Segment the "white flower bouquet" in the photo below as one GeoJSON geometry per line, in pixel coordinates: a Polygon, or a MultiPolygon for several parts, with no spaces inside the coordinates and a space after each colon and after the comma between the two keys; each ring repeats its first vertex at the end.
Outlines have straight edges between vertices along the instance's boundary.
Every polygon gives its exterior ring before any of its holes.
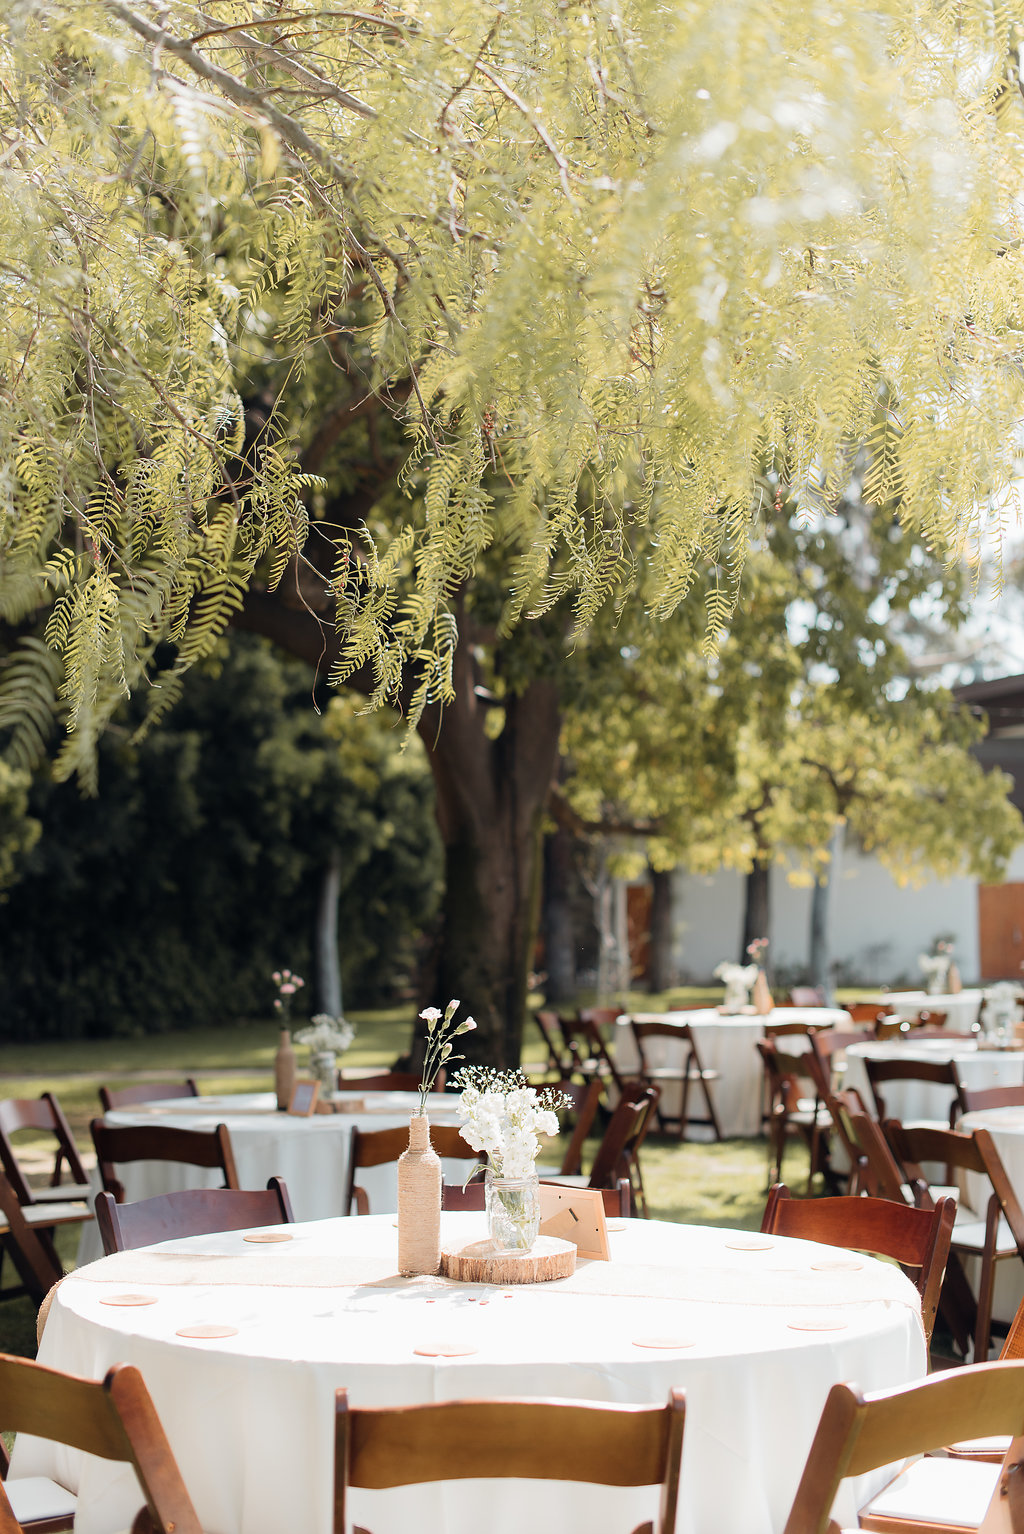
{"type": "Polygon", "coordinates": [[[342,1054],[349,1048],[355,1038],[356,1032],[355,1026],[342,1017],[334,1018],[327,1014],[316,1014],[312,1019],[311,1025],[296,1032],[295,1037],[296,1042],[308,1046],[312,1054],[323,1053],[342,1054]]]}
{"type": "Polygon", "coordinates": [[[749,1004],[749,992],[757,977],[759,965],[755,963],[744,965],[723,961],[717,965],[713,973],[715,978],[721,979],[725,986],[725,994],[722,1006],[725,1012],[736,1012],[749,1004]]]}
{"type": "Polygon", "coordinates": [[[540,1136],[554,1137],[559,1133],[558,1110],[571,1106],[567,1095],[549,1087],[535,1088],[529,1086],[521,1071],[502,1072],[488,1068],[471,1066],[460,1069],[452,1079],[461,1093],[457,1110],[462,1121],[461,1136],[473,1150],[485,1152],[494,1175],[503,1179],[523,1179],[533,1176],[540,1149],[540,1136]]]}
{"type": "Polygon", "coordinates": [[[926,991],[932,995],[942,994],[945,988],[952,959],[953,947],[951,943],[940,942],[936,946],[936,952],[932,954],[923,953],[918,956],[918,964],[926,979],[926,991]]]}
{"type": "Polygon", "coordinates": [[[536,1166],[541,1136],[555,1136],[559,1130],[557,1110],[571,1105],[567,1096],[554,1088],[531,1088],[520,1071],[499,1071],[482,1067],[465,1067],[452,1078],[461,1093],[457,1112],[463,1121],[459,1134],[473,1150],[486,1152],[489,1164],[485,1175],[488,1227],[493,1247],[499,1251],[527,1253],[536,1239],[541,1221],[536,1166]]]}

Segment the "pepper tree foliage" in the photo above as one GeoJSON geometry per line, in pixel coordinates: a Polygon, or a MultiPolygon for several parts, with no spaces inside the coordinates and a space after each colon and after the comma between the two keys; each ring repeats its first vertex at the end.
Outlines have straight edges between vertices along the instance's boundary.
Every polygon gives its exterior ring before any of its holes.
{"type": "Polygon", "coordinates": [[[626,861],[641,847],[656,869],[684,865],[702,873],[728,866],[745,873],[778,860],[800,881],[827,870],[832,832],[841,824],[902,883],[963,873],[996,882],[1024,834],[1024,821],[1007,796],[1013,782],[1003,772],[985,772],[969,750],[983,729],[947,692],[924,679],[913,662],[936,623],[956,626],[964,617],[965,580],[888,514],[873,511],[851,495],[828,518],[806,518],[789,503],[755,543],[745,566],[740,605],[712,663],[700,656],[700,632],[683,611],[641,655],[621,626],[611,637],[621,648],[617,666],[594,640],[582,651],[576,701],[567,711],[563,745],[572,767],[562,792],[579,826],[630,828],[643,834],[626,861]]]}
{"type": "MultiPolygon", "coordinates": [[[[759,470],[767,460],[801,508],[830,506],[844,488],[857,442],[873,442],[868,501],[900,500],[900,516],[940,549],[963,550],[1008,480],[1022,393],[1019,332],[1021,117],[1016,30],[1008,7],[986,1],[881,0],[868,11],[848,0],[457,0],[339,10],[277,0],[7,0],[0,32],[0,619],[25,633],[5,676],[2,715],[20,762],[40,752],[55,708],[67,726],[56,770],[93,780],[96,740],[121,697],[148,674],[161,639],[175,640],[177,676],[213,647],[252,578],[295,580],[319,481],[299,466],[315,364],[346,370],[358,390],[390,406],[408,439],[407,501],[344,539],[329,583],[342,642],[335,680],[369,667],[377,700],[401,696],[413,721],[428,702],[450,701],[459,594],[488,549],[503,573],[502,631],[564,599],[583,629],[604,605],[641,591],[647,614],[666,620],[697,584],[713,640],[740,592],[751,529],[780,513],[760,495],[759,470]],[[246,432],[245,381],[268,355],[292,361],[256,438],[246,432]],[[41,611],[48,617],[43,642],[26,628],[41,611]]],[[[156,714],[175,696],[168,677],[148,698],[156,714]]]]}
{"type": "MultiPolygon", "coordinates": [[[[253,636],[235,635],[197,665],[161,728],[142,741],[133,740],[143,702],[124,703],[98,747],[101,796],[83,798],[75,785],[36,775],[27,804],[46,833],[20,858],[0,913],[0,1037],[20,1039],[124,1035],[270,1016],[272,970],[287,965],[308,977],[303,1004],[315,1011],[311,942],[324,865],[332,847],[340,854],[339,952],[347,1006],[386,1004],[411,980],[420,957],[420,934],[433,918],[440,888],[430,778],[421,751],[401,749],[402,733],[386,713],[355,716],[352,699],[336,695],[318,713],[311,708],[309,669],[253,636]]],[[[0,815],[5,810],[0,766],[0,815]]]]}

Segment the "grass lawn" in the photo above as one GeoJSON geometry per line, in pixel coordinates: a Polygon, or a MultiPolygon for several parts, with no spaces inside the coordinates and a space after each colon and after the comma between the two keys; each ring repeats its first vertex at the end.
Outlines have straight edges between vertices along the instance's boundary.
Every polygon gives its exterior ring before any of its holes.
{"type": "MultiPolygon", "coordinates": [[[[87,1123],[99,1113],[98,1085],[116,1086],[147,1077],[196,1075],[202,1094],[270,1090],[279,1029],[276,1023],[255,1023],[241,1027],[171,1033],[143,1038],[4,1046],[0,1090],[4,1096],[33,1097],[48,1089],[57,1095],[82,1150],[91,1149],[87,1123]]],[[[651,1216],[668,1220],[757,1230],[765,1199],[766,1153],[763,1140],[735,1140],[706,1145],[651,1137],[641,1156],[651,1216]]],[[[352,1067],[387,1066],[407,1047],[413,1009],[349,1014],[358,1027],[357,1036],[343,1063],[352,1067]]],[[[21,1298],[0,1304],[0,1350],[30,1356],[35,1355],[35,1306],[21,1298]]],[[[787,1153],[785,1175],[795,1190],[803,1191],[807,1175],[807,1155],[795,1144],[787,1153]]],[[[70,1226],[58,1234],[58,1247],[67,1268],[74,1264],[79,1233],[70,1226]]],[[[673,1005],[690,1005],[721,993],[671,992],[673,1005]]],[[[45,1139],[25,1132],[17,1141],[29,1154],[45,1145],[45,1139]]],[[[544,1052],[529,1039],[524,1055],[526,1064],[539,1063],[544,1052]]],[[[557,1161],[559,1153],[553,1144],[545,1162],[557,1161]]]]}

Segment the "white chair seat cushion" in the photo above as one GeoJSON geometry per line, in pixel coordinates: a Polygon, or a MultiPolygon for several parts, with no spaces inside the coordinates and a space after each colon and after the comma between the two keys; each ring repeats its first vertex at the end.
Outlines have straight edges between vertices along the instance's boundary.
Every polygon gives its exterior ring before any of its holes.
{"type": "MultiPolygon", "coordinates": [[[[986,1224],[984,1219],[979,1218],[974,1211],[966,1208],[958,1208],[954,1226],[952,1248],[980,1252],[984,1249],[986,1224]]],[[[1007,1255],[1017,1252],[1016,1243],[1005,1219],[1001,1215],[997,1231],[996,1251],[998,1255],[1007,1255]]]]}
{"type": "Polygon", "coordinates": [[[95,1193],[88,1184],[64,1184],[53,1187],[39,1187],[31,1189],[33,1201],[37,1203],[46,1202],[83,1201],[91,1200],[95,1193]]]}
{"type": "Polygon", "coordinates": [[[53,1202],[49,1203],[22,1206],[22,1215],[28,1225],[45,1227],[50,1225],[94,1219],[93,1211],[85,1204],[74,1202],[53,1202]]]}
{"type": "Polygon", "coordinates": [[[995,1464],[944,1458],[925,1458],[911,1463],[860,1511],[860,1516],[871,1515],[911,1519],[943,1525],[954,1524],[970,1528],[980,1527],[998,1483],[1001,1467],[995,1464]]]}
{"type": "Polygon", "coordinates": [[[10,1478],[4,1482],[4,1487],[15,1515],[20,1523],[46,1518],[61,1518],[73,1515],[77,1504],[76,1496],[51,1479],[44,1477],[10,1478]]]}

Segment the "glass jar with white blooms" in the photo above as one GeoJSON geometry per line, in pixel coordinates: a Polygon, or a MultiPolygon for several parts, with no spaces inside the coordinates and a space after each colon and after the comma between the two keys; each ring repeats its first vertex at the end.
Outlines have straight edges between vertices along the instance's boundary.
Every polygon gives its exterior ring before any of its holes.
{"type": "Polygon", "coordinates": [[[471,1065],[456,1073],[452,1083],[461,1090],[458,1112],[463,1122],[459,1133],[472,1149],[486,1152],[485,1195],[489,1235],[495,1252],[528,1252],[536,1241],[540,1225],[539,1180],[536,1169],[541,1136],[556,1136],[560,1130],[556,1112],[571,1105],[568,1097],[553,1087],[532,1088],[520,1071],[500,1071],[471,1065]]]}
{"type": "Polygon", "coordinates": [[[311,1076],[320,1082],[321,1092],[325,1097],[334,1093],[337,1088],[338,1074],[337,1057],[349,1048],[355,1036],[355,1026],[342,1017],[335,1018],[322,1013],[314,1016],[310,1026],[298,1031],[295,1035],[296,1042],[308,1046],[310,1053],[309,1067],[311,1076]]]}

